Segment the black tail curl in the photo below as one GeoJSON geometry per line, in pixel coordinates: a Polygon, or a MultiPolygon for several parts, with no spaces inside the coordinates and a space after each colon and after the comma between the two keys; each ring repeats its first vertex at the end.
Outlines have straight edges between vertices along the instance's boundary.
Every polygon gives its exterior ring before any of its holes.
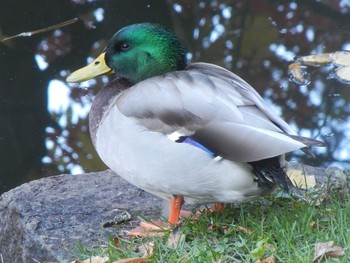
{"type": "Polygon", "coordinates": [[[276,184],[280,186],[284,191],[289,192],[293,185],[286,173],[280,162],[280,157],[274,157],[252,162],[248,163],[253,167],[253,171],[256,177],[257,182],[259,187],[267,188],[272,190],[276,185],[276,184]]]}

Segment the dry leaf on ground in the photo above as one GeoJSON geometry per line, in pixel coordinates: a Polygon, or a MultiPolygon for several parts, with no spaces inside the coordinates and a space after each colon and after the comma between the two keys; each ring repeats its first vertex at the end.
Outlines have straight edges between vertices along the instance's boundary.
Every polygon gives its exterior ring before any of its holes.
{"type": "Polygon", "coordinates": [[[176,229],[172,232],[171,232],[167,241],[167,246],[174,249],[178,247],[179,243],[183,242],[185,240],[186,236],[185,234],[181,233],[180,229],[178,228],[174,228],[176,229]]]}
{"type": "Polygon", "coordinates": [[[321,243],[316,243],[315,246],[315,252],[313,262],[319,262],[322,258],[327,257],[339,257],[344,255],[345,253],[345,249],[341,247],[334,243],[334,241],[327,241],[329,242],[321,243]]]}
{"type": "Polygon", "coordinates": [[[299,188],[304,189],[312,188],[316,186],[316,180],[314,175],[305,175],[303,171],[291,169],[287,171],[287,174],[290,179],[295,186],[299,188]]]}
{"type": "Polygon", "coordinates": [[[137,248],[137,252],[143,255],[143,258],[151,258],[154,254],[154,242],[151,241],[151,242],[146,243],[141,245],[137,248]]]}
{"type": "Polygon", "coordinates": [[[236,230],[239,231],[241,231],[242,232],[250,235],[254,233],[253,232],[251,229],[246,228],[242,226],[237,226],[236,230]]]}
{"type": "Polygon", "coordinates": [[[123,259],[116,261],[112,262],[114,263],[147,263],[149,259],[147,258],[125,258],[127,259],[123,259]]]}
{"type": "Polygon", "coordinates": [[[108,263],[110,258],[106,257],[94,256],[96,257],[92,257],[84,260],[80,260],[78,259],[71,262],[72,263],[108,263]]]}
{"type": "Polygon", "coordinates": [[[321,225],[314,221],[313,220],[310,224],[310,227],[314,229],[319,229],[321,230],[328,229],[328,227],[321,225]]]}
{"type": "Polygon", "coordinates": [[[276,259],[274,255],[272,255],[264,259],[262,258],[258,259],[255,263],[275,263],[276,261],[276,259]]]}

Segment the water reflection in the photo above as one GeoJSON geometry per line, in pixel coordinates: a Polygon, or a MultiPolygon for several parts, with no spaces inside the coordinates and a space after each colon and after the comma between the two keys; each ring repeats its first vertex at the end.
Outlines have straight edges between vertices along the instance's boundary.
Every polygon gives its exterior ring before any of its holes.
{"type": "MultiPolygon", "coordinates": [[[[197,7],[191,6],[192,11],[196,10],[197,15],[204,15],[196,21],[193,29],[189,29],[193,39],[187,41],[195,46],[200,46],[200,50],[189,50],[196,54],[195,60],[201,61],[202,52],[208,57],[214,58],[215,62],[232,69],[249,67],[248,61],[260,58],[262,52],[266,53],[266,47],[273,54],[262,54],[269,58],[263,61],[265,70],[269,70],[272,80],[278,83],[286,95],[275,93],[270,100],[272,104],[279,104],[279,109],[274,105],[275,109],[283,115],[288,111],[297,113],[301,112],[303,117],[298,120],[290,114],[290,122],[301,135],[322,138],[328,140],[348,140],[347,136],[336,138],[337,134],[346,134],[347,125],[339,125],[344,119],[333,119],[330,111],[323,112],[324,105],[332,108],[332,103],[339,104],[340,97],[330,96],[324,101],[324,94],[329,92],[325,83],[328,74],[320,75],[311,82],[311,74],[306,71],[302,72],[304,78],[303,82],[293,80],[299,87],[295,86],[285,78],[287,62],[292,61],[305,47],[314,42],[318,29],[312,22],[300,21],[295,25],[287,26],[297,18],[306,13],[294,2],[283,5],[270,6],[276,14],[285,14],[285,21],[279,16],[266,16],[266,10],[256,10],[251,3],[249,7],[241,1],[227,1],[227,3],[219,3],[215,1],[209,2],[200,2],[197,7]],[[247,43],[250,52],[244,53],[246,46],[240,47],[242,54],[236,54],[235,61],[230,53],[234,53],[235,43],[242,45],[247,43]],[[292,37],[303,38],[290,49],[282,37],[288,38],[292,37]],[[224,42],[224,50],[223,55],[212,47],[217,42],[224,42]],[[234,22],[238,19],[245,19],[243,27],[239,28],[234,22]],[[244,8],[252,9],[253,14],[240,12],[244,8]],[[272,64],[276,64],[276,58],[281,68],[273,67],[272,64]],[[313,116],[307,116],[306,112],[317,113],[313,116]],[[229,29],[234,27],[236,29],[230,33],[229,29]],[[294,96],[290,98],[288,93],[293,93],[294,96]],[[252,44],[251,41],[258,42],[258,44],[252,44]],[[276,36],[276,29],[280,35],[276,36]],[[299,102],[301,98],[303,105],[299,102]],[[235,18],[231,20],[233,14],[235,18]],[[316,112],[317,107],[320,111],[316,112]],[[335,122],[336,126],[331,125],[335,122]],[[237,8],[233,8],[235,4],[237,8]]],[[[323,156],[324,165],[335,163],[349,169],[346,163],[340,163],[348,158],[349,150],[345,147],[340,147],[333,144],[334,152],[330,155],[329,150],[323,149],[318,150],[318,154],[323,156]]],[[[179,3],[175,3],[171,5],[175,16],[175,20],[183,18],[188,10],[179,3]]],[[[94,11],[95,16],[99,18],[99,22],[103,21],[103,9],[99,8],[94,11]]],[[[271,96],[272,87],[267,87],[264,91],[265,98],[271,96]]],[[[72,119],[79,115],[80,109],[72,109],[72,119]]],[[[311,45],[309,52],[313,52],[323,44],[318,42],[316,48],[311,45]]],[[[90,82],[89,87],[97,85],[90,82]]],[[[344,8],[340,2],[338,8],[344,8]]],[[[185,28],[176,28],[182,32],[185,28]]],[[[260,85],[256,88],[265,89],[260,85]]],[[[296,157],[303,158],[296,153],[296,157]]],[[[316,160],[315,164],[322,164],[316,160]]],[[[308,17],[312,20],[311,13],[308,17]]],[[[76,107],[74,103],[70,107],[76,107]]]]}
{"type": "Polygon", "coordinates": [[[347,85],[329,77],[328,69],[316,68],[302,72],[305,82],[290,81],[288,66],[296,56],[303,56],[315,53],[333,52],[344,49],[350,51],[348,23],[350,19],[350,7],[347,1],[318,2],[253,0],[249,1],[131,1],[120,3],[116,1],[83,1],[71,0],[59,7],[74,17],[79,17],[80,21],[75,25],[51,32],[36,39],[36,50],[33,56],[40,71],[47,74],[48,102],[48,111],[53,121],[47,126],[45,142],[47,153],[39,158],[43,160],[44,175],[66,172],[77,173],[105,168],[96,155],[89,139],[86,116],[92,100],[98,89],[108,81],[106,77],[76,85],[68,85],[63,81],[68,72],[81,66],[99,54],[116,30],[127,24],[146,21],[157,22],[173,28],[188,48],[188,60],[193,61],[204,61],[214,63],[228,68],[246,80],[262,94],[271,107],[295,128],[301,135],[324,140],[329,147],[317,150],[318,158],[313,161],[297,151],[288,158],[319,166],[327,166],[333,164],[350,170],[349,156],[350,134],[349,106],[350,94],[347,85]]]}

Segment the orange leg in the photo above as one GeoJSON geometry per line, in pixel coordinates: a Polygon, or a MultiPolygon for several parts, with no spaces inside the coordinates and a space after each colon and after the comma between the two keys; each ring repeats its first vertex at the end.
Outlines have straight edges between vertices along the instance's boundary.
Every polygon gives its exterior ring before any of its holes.
{"type": "Polygon", "coordinates": [[[182,206],[184,202],[184,197],[180,195],[175,195],[171,198],[170,203],[170,208],[169,223],[174,225],[178,223],[182,206]]]}

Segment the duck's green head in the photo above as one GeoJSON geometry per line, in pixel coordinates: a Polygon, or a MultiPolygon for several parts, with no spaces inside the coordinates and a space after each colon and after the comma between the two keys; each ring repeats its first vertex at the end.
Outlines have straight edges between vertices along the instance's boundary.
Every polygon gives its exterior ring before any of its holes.
{"type": "Polygon", "coordinates": [[[67,79],[68,82],[79,82],[90,79],[97,76],[115,72],[117,76],[123,77],[134,83],[141,81],[148,78],[166,73],[171,71],[184,69],[185,65],[185,50],[176,36],[171,32],[158,24],[146,23],[141,24],[134,24],[123,28],[116,33],[110,40],[104,52],[97,59],[87,66],[72,73],[67,79]]]}

